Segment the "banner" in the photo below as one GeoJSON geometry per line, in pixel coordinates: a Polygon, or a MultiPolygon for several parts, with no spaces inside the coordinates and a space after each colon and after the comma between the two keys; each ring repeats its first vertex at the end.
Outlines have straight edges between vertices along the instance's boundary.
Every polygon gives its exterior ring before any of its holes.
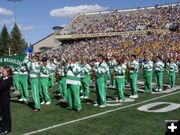
{"type": "Polygon", "coordinates": [[[0,66],[11,66],[16,67],[21,66],[22,63],[26,55],[19,55],[15,56],[0,56],[0,66]]]}

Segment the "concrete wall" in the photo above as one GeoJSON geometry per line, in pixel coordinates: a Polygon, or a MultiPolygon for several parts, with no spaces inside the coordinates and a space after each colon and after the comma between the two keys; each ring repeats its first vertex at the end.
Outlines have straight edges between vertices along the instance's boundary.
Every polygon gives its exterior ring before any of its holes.
{"type": "Polygon", "coordinates": [[[33,49],[34,53],[42,51],[39,49],[42,47],[47,47],[50,48],[48,47],[55,49],[53,48],[58,48],[60,44],[60,42],[56,40],[55,39],[55,35],[53,34],[52,34],[48,35],[48,36],[33,44],[33,49]]]}

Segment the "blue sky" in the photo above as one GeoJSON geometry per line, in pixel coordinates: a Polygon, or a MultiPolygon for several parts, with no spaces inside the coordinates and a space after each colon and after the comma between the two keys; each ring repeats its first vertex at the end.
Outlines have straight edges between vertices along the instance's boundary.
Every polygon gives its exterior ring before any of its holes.
{"type": "Polygon", "coordinates": [[[136,8],[136,7],[153,6],[157,4],[174,3],[180,2],[179,0],[21,0],[17,2],[14,2],[6,0],[0,0],[0,31],[5,23],[9,30],[11,30],[16,18],[16,22],[21,30],[23,35],[23,36],[27,42],[32,44],[38,41],[53,32],[52,27],[55,26],[59,26],[57,25],[63,26],[67,24],[73,17],[77,12],[92,11],[97,10],[97,11],[117,9],[136,8]]]}

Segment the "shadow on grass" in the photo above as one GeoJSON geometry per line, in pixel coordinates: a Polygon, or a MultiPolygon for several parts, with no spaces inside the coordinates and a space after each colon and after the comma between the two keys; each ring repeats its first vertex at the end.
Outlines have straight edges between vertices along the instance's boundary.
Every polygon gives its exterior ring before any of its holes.
{"type": "Polygon", "coordinates": [[[81,101],[86,104],[92,104],[92,105],[96,102],[94,100],[90,99],[85,99],[81,101]]]}
{"type": "Polygon", "coordinates": [[[67,108],[68,107],[68,103],[66,102],[60,102],[56,104],[56,106],[59,105],[60,107],[67,108]]]}
{"type": "Polygon", "coordinates": [[[11,99],[11,102],[25,105],[29,107],[31,109],[33,109],[34,105],[34,103],[32,102],[25,103],[24,101],[14,100],[11,99]]]}

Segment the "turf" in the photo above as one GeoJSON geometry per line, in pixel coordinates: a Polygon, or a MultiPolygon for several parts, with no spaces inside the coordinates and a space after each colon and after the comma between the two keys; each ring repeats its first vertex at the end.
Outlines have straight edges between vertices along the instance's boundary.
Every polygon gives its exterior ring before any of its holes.
{"type": "MultiPolygon", "coordinates": [[[[131,107],[117,111],[102,115],[97,117],[67,125],[49,130],[36,134],[39,135],[60,135],[58,134],[67,135],[79,135],[83,134],[90,135],[135,135],[163,135],[165,130],[164,131],[165,126],[164,121],[167,119],[180,119],[180,109],[165,113],[151,113],[141,112],[136,109],[143,104],[131,107]]],[[[95,93],[91,88],[91,100],[88,102],[82,102],[83,109],[81,112],[71,111],[64,108],[68,105],[61,103],[59,105],[58,98],[56,93],[58,89],[57,86],[50,90],[52,99],[52,104],[48,106],[41,106],[41,111],[37,113],[31,112],[30,106],[33,104],[27,105],[23,104],[14,99],[12,100],[11,104],[11,108],[13,124],[12,131],[9,135],[17,135],[30,132],[36,130],[48,127],[65,122],[88,116],[92,115],[109,110],[130,104],[132,104],[153,98],[158,97],[165,94],[148,95],[144,93],[139,93],[139,98],[135,102],[129,103],[124,103],[120,106],[101,108],[94,107],[92,104],[96,97],[95,93]]],[[[178,103],[180,103],[180,94],[170,96],[166,97],[153,101],[148,103],[159,101],[178,103]]],[[[117,97],[116,91],[112,89],[108,89],[107,94],[108,98],[112,98],[117,97]]],[[[176,83],[180,85],[180,74],[177,74],[177,78],[176,83]]],[[[164,83],[168,83],[167,76],[165,73],[164,78],[164,83]]],[[[142,73],[139,74],[139,80],[142,80],[142,73]]],[[[126,90],[126,95],[130,95],[131,92],[126,90]]]]}

